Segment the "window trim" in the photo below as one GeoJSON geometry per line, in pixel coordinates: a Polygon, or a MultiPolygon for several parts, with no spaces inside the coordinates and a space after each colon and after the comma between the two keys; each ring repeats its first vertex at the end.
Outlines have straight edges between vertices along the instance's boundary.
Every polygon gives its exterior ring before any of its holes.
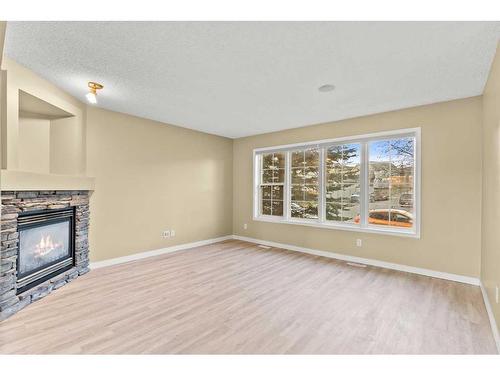
{"type": "Polygon", "coordinates": [[[322,140],[257,148],[253,150],[253,220],[257,221],[297,225],[321,228],[380,234],[416,238],[421,238],[421,127],[415,127],[388,131],[322,140]],[[361,215],[362,221],[359,225],[355,224],[330,222],[325,220],[324,193],[324,176],[325,162],[324,147],[348,143],[361,143],[360,180],[360,212],[368,212],[369,202],[367,198],[369,167],[368,142],[403,137],[410,136],[415,137],[414,179],[415,214],[414,226],[411,230],[395,229],[388,227],[378,227],[368,224],[368,215],[361,215]],[[290,155],[288,151],[316,146],[320,148],[320,164],[318,209],[319,219],[299,219],[290,217],[290,191],[291,187],[290,180],[290,155]],[[259,214],[259,186],[260,180],[259,155],[272,152],[286,152],[285,156],[284,209],[283,217],[259,214]]]}

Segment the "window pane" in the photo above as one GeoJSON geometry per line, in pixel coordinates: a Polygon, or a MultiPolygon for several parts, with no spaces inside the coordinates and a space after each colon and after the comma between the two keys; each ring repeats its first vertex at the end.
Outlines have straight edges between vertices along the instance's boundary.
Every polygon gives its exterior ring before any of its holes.
{"type": "Polygon", "coordinates": [[[262,165],[263,169],[271,169],[284,168],[285,164],[285,154],[283,153],[271,153],[267,154],[263,154],[262,157],[262,165]]]}
{"type": "Polygon", "coordinates": [[[292,168],[291,171],[291,176],[292,184],[302,184],[305,176],[305,173],[304,168],[292,168]]]}
{"type": "Polygon", "coordinates": [[[342,221],[341,203],[327,203],[326,206],[326,218],[327,220],[336,221],[342,221]]]}
{"type": "Polygon", "coordinates": [[[294,218],[301,218],[318,219],[319,179],[319,148],[312,148],[293,151],[291,156],[292,164],[290,173],[291,175],[291,216],[294,218]]]}
{"type": "Polygon", "coordinates": [[[414,177],[414,147],[415,141],[413,137],[402,138],[369,142],[369,189],[370,193],[369,214],[369,225],[391,226],[395,228],[408,229],[413,227],[414,197],[413,181],[414,177]]]}
{"type": "Polygon", "coordinates": [[[296,201],[292,201],[291,204],[290,209],[291,213],[291,217],[296,218],[303,218],[303,211],[304,211],[301,205],[296,201]]]}
{"type": "Polygon", "coordinates": [[[263,199],[270,200],[271,198],[271,186],[261,186],[261,198],[263,199]]]}
{"type": "Polygon", "coordinates": [[[273,199],[272,206],[272,215],[275,216],[282,216],[283,214],[283,201],[274,201],[273,199]]]}
{"type": "Polygon", "coordinates": [[[284,169],[266,169],[268,170],[263,170],[262,175],[262,183],[266,184],[273,183],[283,183],[284,181],[284,169]]]}
{"type": "Polygon", "coordinates": [[[326,189],[325,197],[326,203],[326,220],[359,224],[360,196],[360,144],[345,144],[341,145],[337,145],[327,148],[325,164],[326,164],[326,183],[325,181],[326,189]]]}
{"type": "Polygon", "coordinates": [[[326,179],[326,183],[331,186],[338,185],[342,184],[342,170],[341,166],[339,167],[336,166],[331,168],[327,168],[326,179]]]}
{"type": "Polygon", "coordinates": [[[318,217],[318,203],[316,202],[303,202],[302,204],[305,209],[304,214],[304,218],[315,219],[319,218],[318,217]]]}
{"type": "Polygon", "coordinates": [[[285,168],[285,154],[283,153],[273,153],[273,161],[274,165],[280,168],[285,168]]]}
{"type": "Polygon", "coordinates": [[[285,165],[285,153],[270,153],[261,155],[262,161],[261,184],[261,214],[264,215],[283,216],[283,199],[284,195],[285,165]]]}
{"type": "Polygon", "coordinates": [[[350,223],[359,223],[360,201],[360,188],[359,184],[352,184],[344,183],[342,186],[342,221],[350,223]]]}
{"type": "Polygon", "coordinates": [[[291,203],[291,216],[295,218],[299,218],[316,219],[318,218],[318,203],[316,202],[295,201],[291,203]]]}
{"type": "Polygon", "coordinates": [[[280,168],[280,169],[275,170],[273,174],[273,182],[278,183],[284,183],[284,176],[285,174],[284,169],[280,168]]]}
{"type": "Polygon", "coordinates": [[[266,154],[262,155],[262,169],[269,169],[273,164],[273,154],[266,154]]]}
{"type": "Polygon", "coordinates": [[[291,187],[291,200],[294,201],[303,201],[304,199],[304,190],[302,186],[298,185],[295,185],[291,187]]]}
{"type": "Polygon", "coordinates": [[[283,186],[272,186],[272,199],[275,200],[283,200],[283,186]]]}
{"type": "Polygon", "coordinates": [[[262,183],[266,183],[265,184],[273,182],[274,172],[273,170],[268,169],[262,171],[262,183]]]}
{"type": "Polygon", "coordinates": [[[269,168],[273,166],[273,154],[266,154],[262,155],[262,168],[265,169],[271,169],[269,168]]]}
{"type": "Polygon", "coordinates": [[[359,214],[360,208],[359,204],[346,203],[348,204],[342,204],[342,221],[348,223],[352,223],[359,224],[359,214]]]}
{"type": "Polygon", "coordinates": [[[319,173],[319,168],[317,167],[306,167],[304,171],[304,179],[306,184],[316,184],[318,183],[319,173]]]}
{"type": "Polygon", "coordinates": [[[265,215],[271,215],[271,200],[262,200],[262,214],[265,215]]]}
{"type": "Polygon", "coordinates": [[[316,183],[316,185],[305,185],[301,188],[304,192],[304,196],[303,200],[306,201],[316,201],[318,200],[319,192],[319,187],[316,183]]]}
{"type": "Polygon", "coordinates": [[[292,152],[292,168],[301,167],[301,168],[304,167],[304,152],[302,151],[294,151],[296,152],[292,152]]]}
{"type": "Polygon", "coordinates": [[[319,164],[319,150],[318,148],[315,148],[311,149],[305,150],[304,154],[305,164],[307,166],[318,166],[319,164]]]}
{"type": "Polygon", "coordinates": [[[341,192],[338,191],[342,188],[340,184],[337,185],[327,185],[326,192],[326,202],[336,202],[341,203],[342,200],[341,196],[342,198],[341,192]]]}

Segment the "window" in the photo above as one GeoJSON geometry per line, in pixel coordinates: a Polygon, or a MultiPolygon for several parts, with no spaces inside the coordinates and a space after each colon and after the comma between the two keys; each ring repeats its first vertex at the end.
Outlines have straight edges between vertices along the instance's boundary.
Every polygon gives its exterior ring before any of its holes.
{"type": "Polygon", "coordinates": [[[254,176],[254,219],[268,221],[316,226],[330,228],[394,234],[419,237],[419,150],[420,128],[415,128],[347,138],[328,140],[254,150],[255,165],[254,176]]]}
{"type": "Polygon", "coordinates": [[[284,183],[285,173],[285,153],[268,153],[261,156],[262,165],[261,168],[260,198],[261,203],[260,212],[262,215],[277,216],[283,216],[284,183]]]}
{"type": "Polygon", "coordinates": [[[414,172],[414,137],[405,137],[386,140],[381,140],[373,141],[368,143],[369,153],[369,188],[371,196],[373,196],[369,204],[369,208],[370,212],[384,212],[386,217],[384,221],[369,220],[369,225],[379,225],[401,227],[405,228],[412,227],[413,218],[414,172]]]}
{"type": "Polygon", "coordinates": [[[356,218],[359,216],[360,206],[360,144],[342,144],[326,148],[326,179],[325,183],[326,187],[325,195],[326,205],[326,220],[331,221],[355,223],[356,218]]]}
{"type": "Polygon", "coordinates": [[[291,151],[291,200],[290,209],[292,218],[297,218],[318,219],[319,176],[319,148],[312,148],[310,149],[291,151]]]}

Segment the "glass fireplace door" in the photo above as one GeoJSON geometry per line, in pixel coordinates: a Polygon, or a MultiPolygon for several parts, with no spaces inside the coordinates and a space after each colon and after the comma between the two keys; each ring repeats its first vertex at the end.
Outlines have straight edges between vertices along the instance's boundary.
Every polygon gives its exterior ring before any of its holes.
{"type": "Polygon", "coordinates": [[[17,285],[19,290],[26,289],[25,287],[31,287],[71,267],[74,263],[73,255],[74,253],[74,211],[72,208],[63,210],[52,210],[21,214],[18,220],[19,241],[18,258],[17,262],[18,276],[17,285]]]}
{"type": "Polygon", "coordinates": [[[66,257],[71,256],[70,251],[70,221],[64,221],[62,222],[40,226],[23,230],[20,234],[20,247],[22,250],[19,257],[19,267],[18,271],[21,276],[48,266],[66,257]]]}

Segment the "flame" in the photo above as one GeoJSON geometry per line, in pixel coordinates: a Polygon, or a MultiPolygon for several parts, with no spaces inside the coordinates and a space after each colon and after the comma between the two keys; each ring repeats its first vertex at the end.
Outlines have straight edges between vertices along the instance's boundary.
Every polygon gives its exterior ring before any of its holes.
{"type": "Polygon", "coordinates": [[[50,235],[44,236],[42,235],[40,242],[36,245],[35,250],[38,257],[44,256],[56,249],[62,247],[62,243],[60,242],[54,242],[51,237],[50,235]]]}

